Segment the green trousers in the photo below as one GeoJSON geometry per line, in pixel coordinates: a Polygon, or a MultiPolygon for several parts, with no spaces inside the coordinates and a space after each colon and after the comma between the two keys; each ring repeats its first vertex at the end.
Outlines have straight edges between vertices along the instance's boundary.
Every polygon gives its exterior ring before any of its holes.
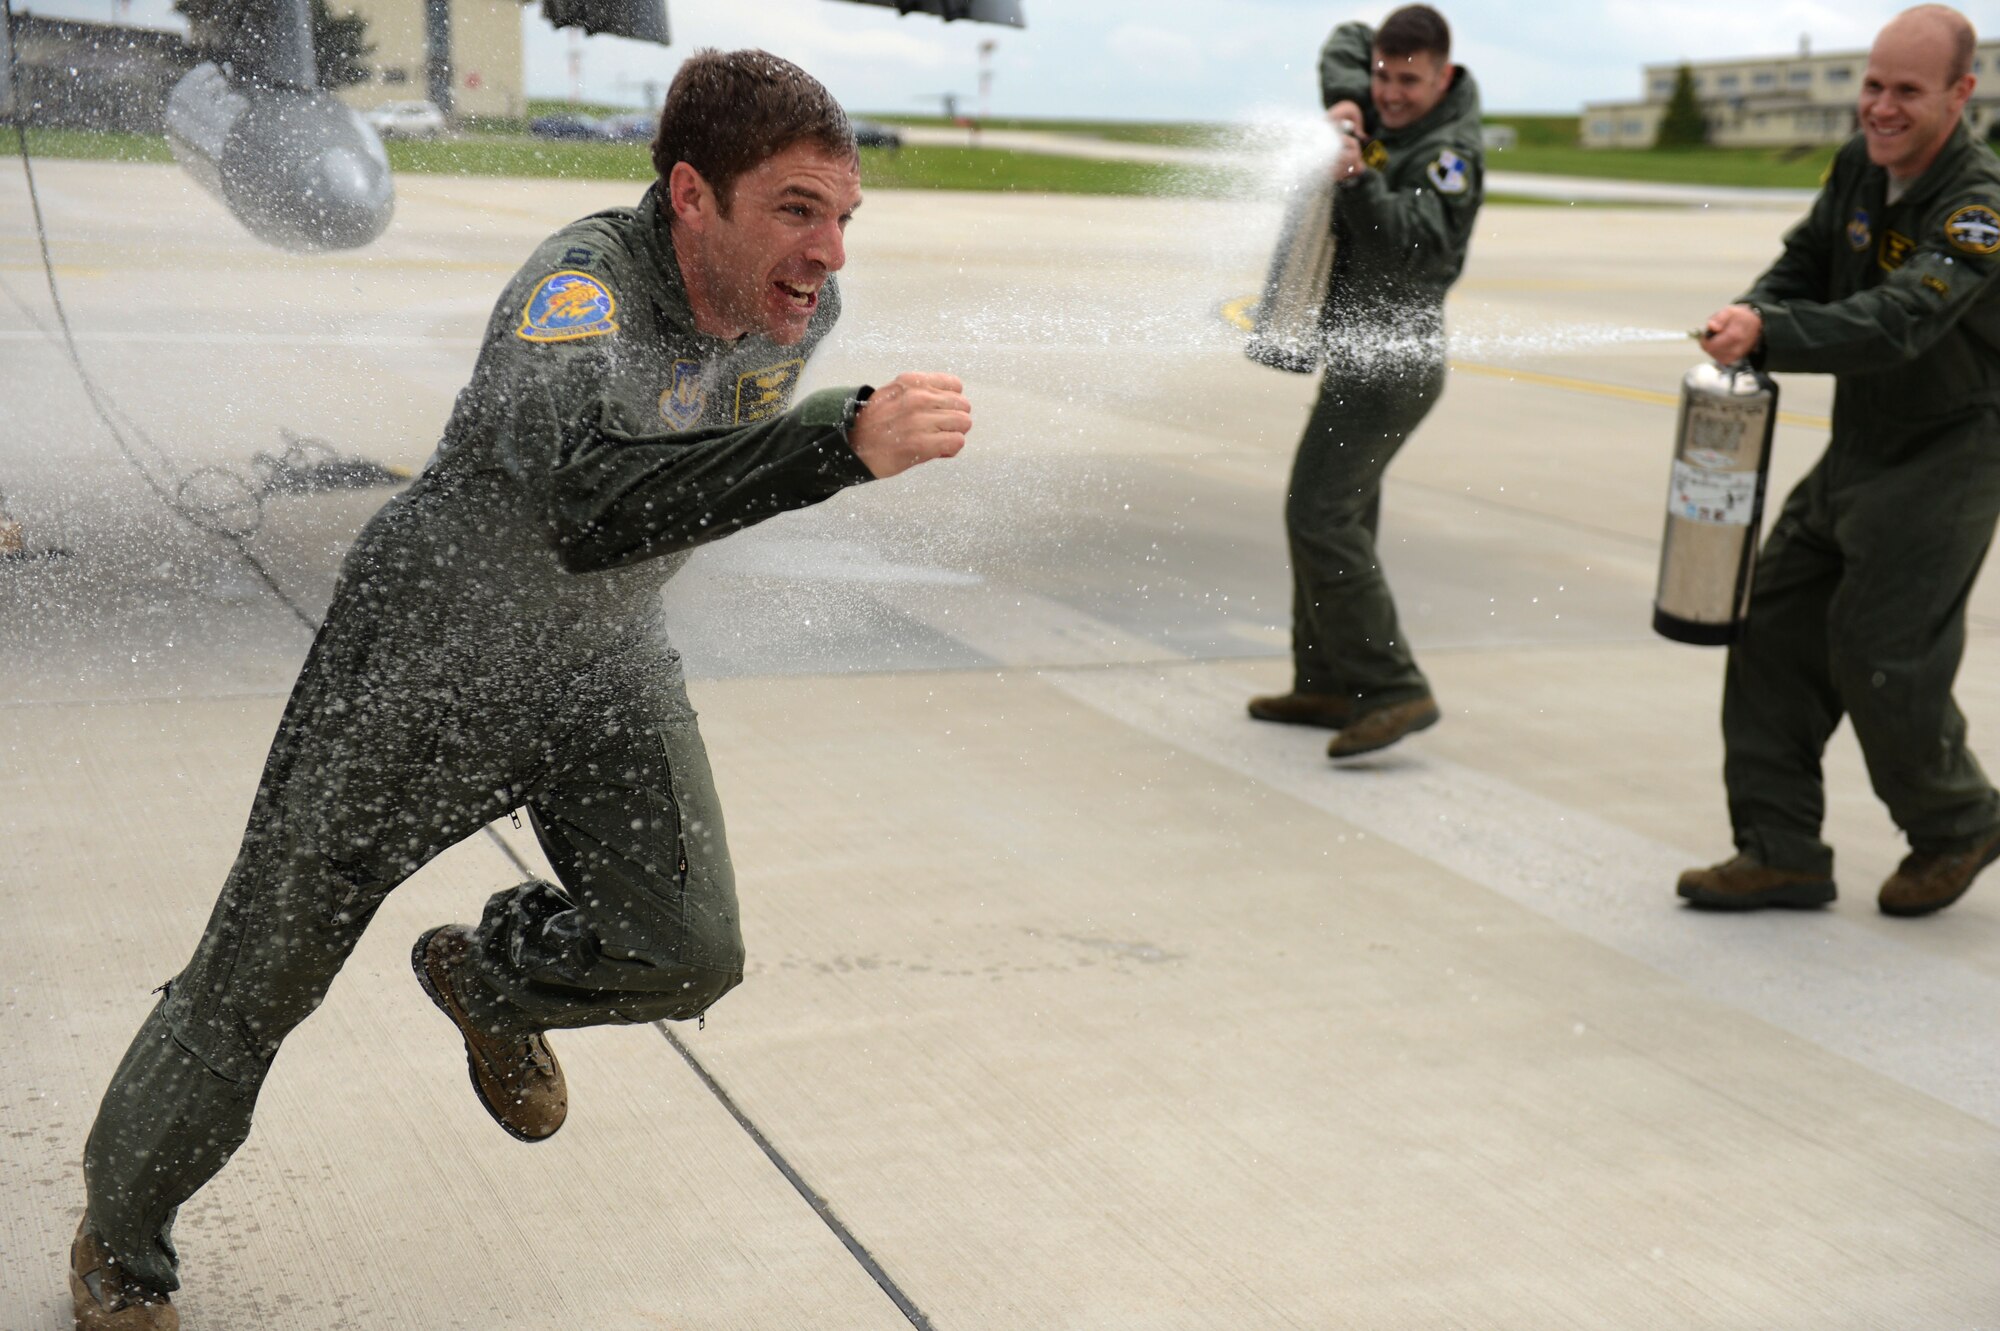
{"type": "Polygon", "coordinates": [[[321,632],[275,739],[238,857],[190,963],[170,984],[115,1072],[84,1150],[89,1225],[131,1274],[164,1291],[179,1286],[172,1227],[177,1208],[217,1172],[247,1137],[256,1096],[283,1038],[316,1008],[386,894],[441,850],[524,804],[562,887],[531,881],[498,893],[484,907],[467,1001],[484,1024],[521,1031],[698,1016],[741,979],[743,961],[733,877],[707,758],[673,658],[601,660],[542,697],[469,697],[461,674],[412,651],[383,652],[364,607],[351,605],[321,632]]]}
{"type": "Polygon", "coordinates": [[[1293,578],[1294,689],[1299,692],[1342,695],[1354,701],[1357,714],[1427,695],[1430,690],[1405,638],[1376,550],[1382,480],[1389,463],[1441,395],[1446,377],[1442,354],[1413,356],[1395,368],[1331,363],[1299,445],[1290,480],[1285,514],[1293,578]]]}
{"type": "Polygon", "coordinates": [[[1738,850],[1776,867],[1831,874],[1834,854],[1820,836],[1825,809],[1820,758],[1843,715],[1851,719],[1875,791],[1916,851],[1957,851],[2000,826],[2000,799],[1967,746],[1967,726],[1951,692],[1964,649],[1966,602],[2000,516],[2000,420],[1989,414],[1905,446],[1899,455],[1857,467],[1837,435],[1834,446],[1790,494],[1758,558],[1745,634],[1729,654],[1723,706],[1729,809],[1738,850]]]}

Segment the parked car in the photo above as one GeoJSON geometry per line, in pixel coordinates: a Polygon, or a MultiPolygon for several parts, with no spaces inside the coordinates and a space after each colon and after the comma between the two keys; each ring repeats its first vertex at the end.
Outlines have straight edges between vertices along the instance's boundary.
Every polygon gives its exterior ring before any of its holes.
{"type": "Polygon", "coordinates": [[[617,142],[650,142],[657,128],[657,118],[652,115],[635,113],[608,117],[597,123],[600,135],[607,140],[617,142]]]}
{"type": "Polygon", "coordinates": [[[432,138],[442,135],[447,129],[446,119],[438,106],[429,100],[385,102],[362,113],[363,119],[383,138],[432,138]]]}
{"type": "Polygon", "coordinates": [[[892,127],[881,123],[862,119],[853,119],[851,123],[858,146],[898,149],[903,145],[900,133],[892,127]]]}
{"type": "Polygon", "coordinates": [[[528,127],[530,134],[538,137],[563,140],[600,140],[604,137],[597,121],[591,117],[575,114],[553,114],[534,118],[530,121],[528,127]]]}

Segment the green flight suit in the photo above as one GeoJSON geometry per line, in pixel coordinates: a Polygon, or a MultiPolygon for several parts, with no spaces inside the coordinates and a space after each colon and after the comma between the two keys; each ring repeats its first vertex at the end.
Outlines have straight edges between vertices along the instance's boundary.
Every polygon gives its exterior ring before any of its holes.
{"type": "Polygon", "coordinates": [[[142,1028],[111,1082],[85,1151],[89,1224],[131,1274],[164,1290],[177,1287],[172,1217],[246,1138],[257,1092],[284,1036],[315,1009],[386,893],[447,847],[524,805],[562,885],[530,881],[494,895],[480,920],[468,1005],[491,1026],[518,1031],[695,1017],[741,980],[744,954],[720,808],[676,653],[663,634],[661,590],[694,547],[870,478],[846,438],[860,390],[828,390],[788,405],[807,357],[838,316],[838,294],[829,280],[801,345],[715,339],[696,330],[655,188],[638,205],[580,219],[545,241],[502,294],[437,451],[417,479],[370,520],[355,542],[274,740],[237,859],[195,953],[142,1028]]]}
{"type": "Polygon", "coordinates": [[[1361,23],[1336,27],[1319,57],[1323,104],[1354,100],[1367,116],[1369,169],[1341,186],[1335,207],[1336,257],[1325,314],[1327,357],[1318,397],[1303,434],[1288,487],[1286,521],[1293,576],[1294,690],[1352,698],[1357,715],[1430,693],[1405,637],[1375,550],[1382,478],[1393,456],[1438,399],[1446,382],[1442,302],[1461,271],[1483,191],[1479,98],[1471,73],[1456,65],[1444,100],[1421,120],[1401,129],[1380,128],[1369,95],[1373,32],[1361,23]]]}
{"type": "Polygon", "coordinates": [[[1738,849],[1769,865],[1830,875],[1833,856],[1820,836],[1824,810],[1820,756],[1844,713],[1851,718],[1875,790],[1916,851],[1960,850],[2000,826],[2000,799],[1971,752],[1951,688],[1963,653],[1967,599],[2000,515],[2000,236],[2000,162],[1960,125],[1932,165],[1892,204],[1885,169],[1871,164],[1859,134],[1843,146],[1811,211],[1786,237],[1783,254],[1742,299],[1764,314],[1762,361],[1770,370],[1832,373],[1837,379],[1830,444],[1787,500],[1759,554],[1745,633],[1729,655],[1723,707],[1729,809],[1738,849]]]}

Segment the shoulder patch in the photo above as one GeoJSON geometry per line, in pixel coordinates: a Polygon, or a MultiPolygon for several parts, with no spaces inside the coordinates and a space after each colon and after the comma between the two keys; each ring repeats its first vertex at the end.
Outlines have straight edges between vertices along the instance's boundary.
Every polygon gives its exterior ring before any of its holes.
{"type": "Polygon", "coordinates": [[[583,339],[617,331],[615,298],[609,289],[598,279],[586,273],[564,270],[545,277],[534,289],[526,303],[516,336],[532,342],[559,342],[583,339]]]}
{"type": "Polygon", "coordinates": [[[1362,160],[1369,169],[1379,171],[1386,167],[1390,159],[1388,151],[1379,139],[1370,139],[1362,148],[1362,160]]]}
{"type": "Polygon", "coordinates": [[[1857,208],[1846,227],[1846,236],[1851,248],[1856,252],[1861,252],[1868,247],[1872,239],[1871,216],[1865,209],[1857,208]]]}
{"type": "Polygon", "coordinates": [[[733,420],[738,423],[746,423],[760,420],[784,410],[806,363],[802,357],[747,372],[737,377],[733,420]]]}
{"type": "Polygon", "coordinates": [[[1988,206],[1975,204],[1962,207],[1951,214],[1945,224],[1946,236],[1953,247],[1968,253],[1987,255],[2000,251],[2000,214],[1988,206]]]}
{"type": "Polygon", "coordinates": [[[701,362],[681,358],[673,363],[671,381],[659,396],[659,413],[663,421],[677,430],[689,430],[698,422],[706,406],[706,394],[701,383],[701,362]]]}
{"type": "Polygon", "coordinates": [[[1440,194],[1461,194],[1468,188],[1470,164],[1462,157],[1450,149],[1444,149],[1426,169],[1428,178],[1440,194]]]}

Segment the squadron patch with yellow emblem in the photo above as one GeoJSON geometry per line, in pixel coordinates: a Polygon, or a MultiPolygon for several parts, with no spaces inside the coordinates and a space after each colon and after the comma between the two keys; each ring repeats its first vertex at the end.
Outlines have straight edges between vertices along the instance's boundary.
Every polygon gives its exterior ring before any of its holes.
{"type": "Polygon", "coordinates": [[[1857,253],[1866,249],[1872,240],[1871,215],[1864,209],[1857,209],[1846,226],[1846,237],[1852,249],[1857,253]]]}
{"type": "Polygon", "coordinates": [[[682,359],[674,361],[671,382],[659,395],[659,413],[663,421],[676,430],[689,430],[700,420],[706,405],[706,393],[701,384],[701,362],[682,359]]]}
{"type": "Polygon", "coordinates": [[[1369,169],[1379,171],[1389,163],[1389,155],[1385,146],[1378,140],[1370,139],[1362,149],[1362,161],[1369,169]]]}
{"type": "Polygon", "coordinates": [[[1985,255],[2000,251],[2000,215],[1985,205],[1968,205],[1957,210],[1946,220],[1945,229],[1947,238],[1954,247],[1964,252],[1985,255]]]}
{"type": "Polygon", "coordinates": [[[1427,177],[1440,194],[1462,194],[1469,186],[1469,163],[1453,151],[1446,149],[1426,168],[1427,177]]]}
{"type": "Polygon", "coordinates": [[[805,365],[802,357],[741,374],[737,379],[733,419],[738,423],[755,422],[784,410],[805,365]]]}
{"type": "Polygon", "coordinates": [[[614,320],[616,301],[610,290],[598,279],[582,272],[567,270],[548,275],[536,286],[525,305],[520,326],[515,330],[518,337],[533,342],[561,342],[588,338],[614,332],[618,326],[614,320]]]}
{"type": "Polygon", "coordinates": [[[1915,241],[1893,230],[1883,232],[1878,252],[1878,265],[1886,271],[1895,271],[1905,263],[1915,248],[1915,241]]]}

